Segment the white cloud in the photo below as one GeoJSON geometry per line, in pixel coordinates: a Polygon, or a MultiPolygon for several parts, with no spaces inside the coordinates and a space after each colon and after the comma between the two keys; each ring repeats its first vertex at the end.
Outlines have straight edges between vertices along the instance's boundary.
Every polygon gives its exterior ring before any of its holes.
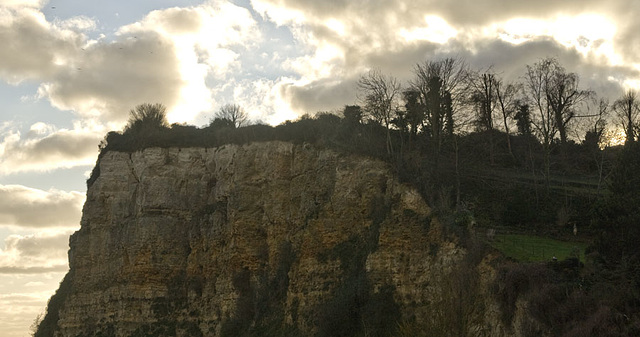
{"type": "Polygon", "coordinates": [[[278,124],[289,119],[296,119],[298,115],[291,111],[290,104],[283,94],[284,88],[294,82],[294,79],[284,78],[276,80],[261,79],[255,80],[245,80],[231,83],[233,101],[242,106],[248,114],[251,120],[259,120],[266,123],[273,124],[278,124]]]}
{"type": "Polygon", "coordinates": [[[80,222],[82,206],[85,199],[85,195],[79,192],[68,192],[56,190],[45,191],[26,187],[19,185],[0,185],[0,226],[15,228],[77,228],[80,222]]]}
{"type": "Polygon", "coordinates": [[[69,19],[61,21],[57,21],[55,25],[63,29],[63,32],[66,32],[68,34],[73,34],[77,32],[82,32],[91,31],[95,30],[97,26],[94,20],[85,16],[77,16],[69,19]]]}
{"type": "Polygon", "coordinates": [[[212,1],[194,8],[172,8],[150,12],[142,21],[119,28],[113,41],[103,37],[91,41],[85,33],[96,29],[96,21],[82,16],[62,21],[49,22],[41,12],[32,8],[0,8],[0,39],[4,45],[0,52],[0,78],[14,84],[27,80],[42,81],[38,96],[49,99],[53,106],[61,110],[73,110],[80,118],[97,119],[123,126],[130,109],[141,103],[164,103],[168,108],[170,122],[188,122],[201,112],[211,110],[213,103],[210,89],[206,82],[209,75],[223,81],[230,73],[239,69],[237,54],[262,38],[249,10],[224,1],[212,1]]]}
{"type": "Polygon", "coordinates": [[[41,231],[35,234],[27,235],[10,235],[4,239],[4,249],[0,249],[0,274],[26,274],[67,271],[68,267],[68,259],[67,252],[69,248],[69,237],[73,232],[73,230],[64,230],[60,231],[41,231]]]}
{"type": "Polygon", "coordinates": [[[60,168],[68,168],[78,166],[89,166],[94,164],[97,156],[99,142],[103,139],[105,132],[104,127],[76,122],[73,129],[59,129],[52,125],[39,122],[32,125],[29,132],[23,134],[14,128],[2,131],[0,141],[0,174],[8,174],[27,171],[49,171],[60,168]]]}
{"type": "Polygon", "coordinates": [[[426,15],[424,20],[425,22],[425,26],[412,28],[411,30],[404,28],[399,31],[399,35],[408,42],[417,41],[429,41],[442,44],[447,42],[450,39],[455,37],[458,33],[456,29],[451,26],[443,18],[433,15],[426,15]]]}
{"type": "Polygon", "coordinates": [[[248,10],[224,1],[211,1],[197,7],[187,8],[172,8],[150,12],[141,22],[123,27],[118,32],[122,35],[128,35],[151,31],[156,33],[172,45],[176,58],[175,66],[183,84],[177,89],[178,97],[174,103],[170,104],[168,118],[170,122],[191,122],[199,113],[211,110],[214,103],[211,97],[212,93],[206,82],[209,75],[218,81],[225,81],[231,73],[240,71],[238,59],[239,51],[249,48],[262,38],[253,18],[248,10]]]}
{"type": "Polygon", "coordinates": [[[39,90],[41,97],[47,97],[54,106],[62,110],[72,110],[84,118],[99,118],[104,121],[108,121],[124,123],[127,118],[129,110],[141,103],[162,103],[171,108],[179,99],[180,89],[184,84],[177,67],[177,58],[172,43],[153,32],[140,32],[134,36],[126,36],[115,42],[100,42],[87,46],[83,52],[66,71],[59,74],[51,81],[44,83],[39,90]]]}
{"type": "MultiPolygon", "coordinates": [[[[65,66],[74,56],[76,52],[85,41],[84,35],[80,32],[58,26],[47,21],[42,13],[35,9],[29,8],[23,8],[13,9],[0,7],[0,40],[4,44],[0,50],[0,78],[15,84],[31,79],[37,80],[50,79],[63,70],[65,66]]],[[[67,25],[63,21],[62,26],[67,25]]]]}

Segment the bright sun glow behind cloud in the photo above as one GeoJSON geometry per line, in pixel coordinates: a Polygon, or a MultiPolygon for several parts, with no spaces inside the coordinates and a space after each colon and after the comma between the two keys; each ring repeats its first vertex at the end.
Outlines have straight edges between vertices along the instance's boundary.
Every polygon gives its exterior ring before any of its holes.
{"type": "Polygon", "coordinates": [[[244,50],[261,39],[261,33],[257,28],[256,23],[247,9],[225,2],[212,2],[201,6],[185,9],[173,8],[151,12],[141,23],[125,27],[120,30],[121,35],[134,34],[138,31],[152,31],[160,34],[171,44],[178,63],[178,68],[182,82],[179,98],[175,105],[168,107],[168,121],[172,123],[192,122],[198,114],[211,111],[215,103],[212,98],[212,93],[206,82],[209,75],[219,81],[224,81],[229,74],[238,70],[238,53],[234,49],[244,50]]]}
{"type": "Polygon", "coordinates": [[[449,25],[447,21],[438,16],[432,15],[426,15],[424,19],[426,26],[424,27],[417,27],[410,30],[404,29],[400,30],[398,34],[407,42],[416,41],[428,41],[442,44],[447,42],[451,38],[455,37],[458,33],[456,29],[449,25]]]}
{"type": "Polygon", "coordinates": [[[334,18],[333,18],[326,21],[325,24],[327,27],[341,36],[345,36],[345,26],[341,21],[334,18]]]}
{"type": "Polygon", "coordinates": [[[585,56],[603,56],[613,65],[621,64],[621,57],[615,53],[612,42],[617,31],[616,24],[606,17],[598,14],[589,13],[575,16],[560,16],[549,19],[515,18],[494,26],[500,38],[513,44],[521,44],[542,37],[551,37],[559,43],[569,48],[573,48],[585,56]]]}

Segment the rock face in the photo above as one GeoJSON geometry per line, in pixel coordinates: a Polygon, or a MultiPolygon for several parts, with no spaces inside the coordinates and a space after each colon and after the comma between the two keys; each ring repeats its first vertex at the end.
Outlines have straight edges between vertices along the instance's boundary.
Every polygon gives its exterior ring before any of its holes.
{"type": "MultiPolygon", "coordinates": [[[[150,148],[136,153],[108,152],[99,161],[100,176],[88,190],[80,230],[70,238],[70,270],[56,298],[49,303],[49,314],[56,318],[52,330],[56,336],[239,336],[250,330],[259,335],[285,334],[329,336],[351,331],[374,331],[380,335],[399,324],[426,324],[436,316],[438,305],[445,305],[457,266],[465,257],[465,251],[453,242],[445,240],[427,205],[415,190],[398,182],[386,164],[370,159],[284,142],[267,142],[209,148],[150,148]]],[[[492,323],[496,315],[486,311],[473,314],[480,320],[462,328],[502,335],[502,327],[492,323]]]]}

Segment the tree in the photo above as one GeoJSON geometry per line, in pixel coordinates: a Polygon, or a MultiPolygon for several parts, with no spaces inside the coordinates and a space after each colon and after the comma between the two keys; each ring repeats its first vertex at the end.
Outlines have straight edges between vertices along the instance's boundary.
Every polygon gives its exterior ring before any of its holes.
{"type": "Polygon", "coordinates": [[[414,78],[410,83],[412,89],[418,93],[419,106],[423,108],[423,117],[436,153],[439,153],[444,136],[452,137],[455,127],[454,115],[456,114],[459,105],[463,102],[465,92],[464,88],[468,70],[466,63],[460,58],[447,58],[439,61],[428,61],[418,64],[414,68],[414,78]]]}
{"type": "Polygon", "coordinates": [[[559,133],[561,144],[566,144],[569,126],[576,114],[576,108],[594,95],[591,90],[579,90],[579,76],[575,73],[570,73],[554,58],[545,58],[531,66],[527,65],[527,71],[525,77],[525,92],[527,96],[537,109],[537,113],[532,121],[547,150],[555,137],[559,133]]]}
{"type": "Polygon", "coordinates": [[[604,180],[604,172],[606,160],[605,151],[602,151],[600,147],[603,139],[606,127],[606,118],[608,114],[610,105],[608,99],[602,99],[598,100],[597,109],[598,109],[597,113],[585,117],[588,128],[585,134],[584,139],[582,144],[593,160],[598,170],[598,186],[597,190],[599,191],[604,180]]]}
{"type": "Polygon", "coordinates": [[[551,71],[551,59],[545,59],[531,66],[527,65],[526,70],[524,91],[527,98],[537,110],[536,118],[531,118],[532,124],[546,149],[550,147],[551,143],[557,132],[556,124],[554,123],[553,112],[547,99],[546,90],[547,92],[547,85],[550,81],[551,71]]]}
{"type": "Polygon", "coordinates": [[[550,185],[550,176],[549,178],[551,144],[557,132],[557,126],[554,122],[554,118],[553,111],[547,98],[547,85],[549,84],[553,66],[551,59],[545,59],[531,66],[527,65],[526,70],[524,91],[528,99],[537,109],[537,114],[533,115],[529,114],[530,118],[529,120],[534,127],[542,141],[544,156],[544,165],[546,182],[548,188],[550,185]]]}
{"type": "Polygon", "coordinates": [[[399,95],[401,91],[401,86],[395,77],[383,75],[379,70],[370,70],[367,74],[362,76],[359,80],[357,84],[361,94],[361,98],[365,111],[372,119],[386,128],[387,138],[387,151],[390,155],[393,151],[390,134],[390,126],[394,116],[398,103],[399,95]]]}
{"type": "Polygon", "coordinates": [[[161,129],[169,126],[166,117],[166,108],[164,105],[157,103],[155,104],[143,103],[130,110],[130,115],[127,124],[124,129],[124,133],[135,133],[144,131],[161,129]]]}
{"type": "Polygon", "coordinates": [[[474,122],[476,130],[488,133],[489,147],[489,156],[490,162],[493,166],[494,160],[494,136],[492,131],[494,130],[493,114],[497,104],[496,85],[495,74],[489,71],[482,73],[473,72],[469,73],[468,79],[469,101],[474,108],[475,114],[474,122]]]}
{"type": "Polygon", "coordinates": [[[518,100],[514,102],[515,108],[516,106],[514,118],[516,122],[518,133],[523,136],[532,136],[531,123],[531,119],[530,106],[525,102],[518,100]]]}
{"type": "Polygon", "coordinates": [[[346,122],[350,125],[357,125],[361,123],[363,113],[361,107],[357,105],[348,105],[344,107],[343,114],[344,117],[346,122]]]}
{"type": "Polygon", "coordinates": [[[246,124],[248,120],[248,116],[244,109],[240,105],[234,104],[226,104],[219,109],[216,113],[213,120],[217,119],[226,120],[230,122],[233,127],[238,128],[246,124]]]}
{"type": "Polygon", "coordinates": [[[517,93],[522,89],[520,84],[509,83],[505,84],[501,78],[495,78],[495,83],[494,83],[496,94],[496,98],[498,103],[498,107],[502,117],[505,130],[509,153],[513,158],[513,153],[511,143],[509,124],[509,119],[512,118],[517,110],[517,93]]]}
{"type": "Polygon", "coordinates": [[[470,102],[475,108],[476,115],[475,120],[476,128],[480,131],[490,131],[494,129],[493,114],[497,104],[496,85],[496,75],[489,71],[482,73],[473,72],[469,74],[468,79],[469,98],[470,102]]]}
{"type": "Polygon", "coordinates": [[[610,105],[608,99],[604,98],[600,98],[599,100],[593,100],[592,104],[587,104],[586,109],[587,113],[579,116],[579,120],[575,132],[576,138],[580,139],[582,137],[583,144],[587,142],[591,146],[599,147],[600,143],[605,131],[607,118],[611,106],[610,105]]]}
{"type": "Polygon", "coordinates": [[[39,313],[41,314],[38,314],[30,326],[29,330],[29,334],[30,336],[34,336],[36,335],[38,331],[38,327],[39,327],[44,315],[44,313],[39,313]]]}
{"type": "Polygon", "coordinates": [[[211,120],[210,119],[209,127],[213,129],[231,128],[231,129],[235,128],[235,124],[231,120],[224,118],[215,118],[211,120]]]}
{"type": "Polygon", "coordinates": [[[410,140],[416,137],[418,132],[423,125],[424,115],[424,108],[420,101],[420,92],[412,88],[410,88],[403,91],[403,100],[405,103],[405,117],[409,131],[410,140]]]}
{"type": "MultiPolygon", "coordinates": [[[[640,239],[640,208],[636,205],[640,204],[640,165],[640,143],[631,141],[627,143],[617,157],[615,166],[609,178],[609,189],[610,193],[603,214],[603,219],[600,219],[603,229],[602,236],[597,244],[599,252],[609,259],[617,261],[634,256],[639,257],[637,246],[640,239]]],[[[635,270],[633,276],[640,283],[640,273],[635,270]]]]}
{"type": "Polygon", "coordinates": [[[555,122],[560,138],[561,144],[566,144],[569,123],[576,117],[576,107],[595,95],[591,90],[583,90],[579,89],[579,76],[575,73],[569,73],[560,65],[556,59],[548,59],[551,73],[545,89],[547,100],[550,107],[553,112],[555,122]]]}
{"type": "Polygon", "coordinates": [[[614,102],[613,109],[616,113],[618,119],[624,128],[626,137],[625,144],[633,143],[636,139],[637,131],[639,127],[640,107],[640,102],[635,91],[629,90],[621,97],[614,102]]]}

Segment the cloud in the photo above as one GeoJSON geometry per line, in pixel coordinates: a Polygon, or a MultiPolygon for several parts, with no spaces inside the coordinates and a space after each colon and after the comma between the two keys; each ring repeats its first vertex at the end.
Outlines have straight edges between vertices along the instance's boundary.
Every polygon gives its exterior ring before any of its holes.
{"type": "Polygon", "coordinates": [[[80,222],[82,206],[84,202],[85,198],[84,194],[77,192],[68,192],[56,190],[45,191],[26,187],[19,185],[0,185],[0,226],[7,226],[13,228],[51,228],[55,227],[60,228],[76,228],[80,222]]]}
{"type": "Polygon", "coordinates": [[[5,46],[0,51],[0,78],[16,85],[26,80],[42,82],[38,91],[39,97],[48,99],[53,106],[61,110],[71,110],[84,119],[96,119],[122,126],[127,118],[129,110],[141,103],[164,103],[168,108],[170,122],[191,121],[197,114],[211,109],[213,103],[209,83],[210,77],[223,81],[232,72],[238,70],[238,54],[260,39],[261,35],[249,10],[224,1],[211,1],[196,7],[163,9],[151,12],[140,21],[120,28],[112,39],[102,35],[96,39],[90,39],[86,33],[96,29],[96,22],[85,17],[76,17],[63,21],[49,22],[37,8],[0,7],[0,39],[5,46]]]}
{"type": "Polygon", "coordinates": [[[456,2],[440,0],[418,1],[353,1],[335,0],[316,2],[297,0],[252,0],[253,8],[266,19],[290,28],[297,43],[305,47],[305,54],[285,61],[297,76],[293,84],[282,86],[282,99],[289,103],[289,108],[300,113],[308,109],[339,106],[353,102],[344,91],[358,76],[370,68],[378,68],[405,81],[409,79],[414,65],[419,62],[451,56],[464,57],[471,65],[485,68],[491,65],[514,80],[523,74],[525,65],[544,57],[557,57],[571,71],[578,71],[587,87],[602,90],[605,97],[618,94],[622,85],[639,78],[634,63],[640,63],[633,39],[638,35],[635,17],[640,10],[640,3],[624,1],[603,2],[594,0],[545,1],[535,2],[489,0],[481,2],[466,0],[456,2]]]}
{"type": "Polygon", "coordinates": [[[58,129],[54,126],[43,123],[37,123],[32,125],[29,132],[24,134],[14,128],[9,128],[0,134],[0,170],[0,174],[8,174],[27,171],[48,171],[60,168],[68,168],[78,166],[89,166],[94,164],[96,159],[98,150],[97,146],[105,133],[104,128],[93,125],[76,122],[73,129],[58,129]]]}
{"type": "Polygon", "coordinates": [[[0,274],[31,274],[55,272],[62,272],[68,270],[68,258],[67,253],[69,245],[69,237],[73,230],[63,230],[65,231],[44,232],[28,235],[10,235],[5,238],[4,243],[5,248],[0,250],[0,274]]]}
{"type": "Polygon", "coordinates": [[[127,118],[129,110],[141,103],[162,103],[171,108],[179,100],[180,88],[185,84],[177,66],[178,61],[172,43],[156,33],[140,31],[134,36],[128,36],[114,42],[99,42],[87,46],[81,56],[74,59],[72,67],[58,74],[54,79],[43,84],[39,90],[40,96],[48,98],[55,107],[62,110],[72,110],[85,118],[99,118],[104,121],[119,122],[123,123],[127,118]]]}
{"type": "Polygon", "coordinates": [[[47,22],[43,14],[34,8],[26,8],[12,9],[0,6],[0,39],[3,43],[0,53],[0,77],[11,83],[20,83],[21,81],[33,79],[37,80],[53,78],[57,74],[65,69],[66,64],[85,41],[85,38],[81,32],[62,27],[68,24],[63,21],[58,25],[47,22]]]}
{"type": "Polygon", "coordinates": [[[40,8],[49,1],[47,0],[3,0],[1,6],[19,8],[29,7],[32,8],[40,8]]]}
{"type": "Polygon", "coordinates": [[[309,113],[313,113],[319,111],[341,110],[347,103],[352,104],[356,104],[356,86],[357,78],[353,77],[349,78],[344,78],[338,81],[332,80],[320,80],[304,85],[283,85],[281,93],[290,103],[292,108],[296,111],[305,111],[309,113]]]}
{"type": "Polygon", "coordinates": [[[292,120],[298,117],[290,108],[290,103],[282,92],[286,90],[286,87],[295,83],[294,79],[284,77],[276,80],[263,79],[252,80],[246,79],[238,81],[234,80],[228,85],[234,102],[239,103],[247,112],[251,120],[274,124],[278,124],[288,120],[292,120]]]}
{"type": "MultiPolygon", "coordinates": [[[[89,39],[86,32],[96,29],[96,22],[79,16],[62,22],[47,22],[36,9],[4,9],[10,15],[0,21],[0,36],[11,43],[23,58],[8,55],[0,59],[0,76],[12,82],[28,79],[43,80],[38,93],[60,109],[73,111],[84,119],[96,119],[122,127],[130,109],[141,103],[164,103],[168,108],[170,122],[190,122],[226,103],[238,103],[252,109],[255,116],[273,121],[282,119],[278,114],[290,116],[316,110],[327,110],[354,102],[354,80],[371,68],[378,68],[403,80],[410,79],[413,65],[424,60],[447,56],[464,55],[472,65],[485,63],[485,56],[494,54],[496,67],[515,68],[512,64],[519,62],[521,68],[532,59],[526,50],[548,51],[544,56],[567,55],[577,52],[576,65],[585,72],[605,63],[620,70],[633,70],[633,63],[640,63],[635,45],[637,26],[634,20],[639,5],[623,0],[604,3],[596,0],[540,1],[535,3],[519,1],[505,3],[499,0],[454,2],[442,0],[407,1],[353,1],[251,0],[251,8],[243,8],[227,1],[215,0],[191,7],[178,7],[152,11],[138,22],[119,28],[114,36],[89,39]],[[499,46],[500,54],[482,48],[499,46]]],[[[636,78],[635,73],[617,72],[625,77],[616,81],[627,83],[636,78]]],[[[582,73],[583,79],[599,75],[582,73]]]]}
{"type": "Polygon", "coordinates": [[[168,107],[168,118],[170,122],[190,122],[197,114],[212,109],[211,91],[206,82],[209,75],[222,79],[236,67],[237,52],[232,49],[249,44],[261,35],[255,28],[255,22],[247,10],[226,2],[210,2],[197,7],[185,8],[174,8],[152,11],[139,22],[119,28],[114,42],[96,41],[85,49],[84,56],[77,61],[75,71],[68,72],[53,82],[44,84],[39,93],[44,97],[48,97],[56,107],[80,112],[88,116],[98,116],[103,120],[123,122],[127,118],[129,110],[140,103],[162,103],[168,107]]]}

